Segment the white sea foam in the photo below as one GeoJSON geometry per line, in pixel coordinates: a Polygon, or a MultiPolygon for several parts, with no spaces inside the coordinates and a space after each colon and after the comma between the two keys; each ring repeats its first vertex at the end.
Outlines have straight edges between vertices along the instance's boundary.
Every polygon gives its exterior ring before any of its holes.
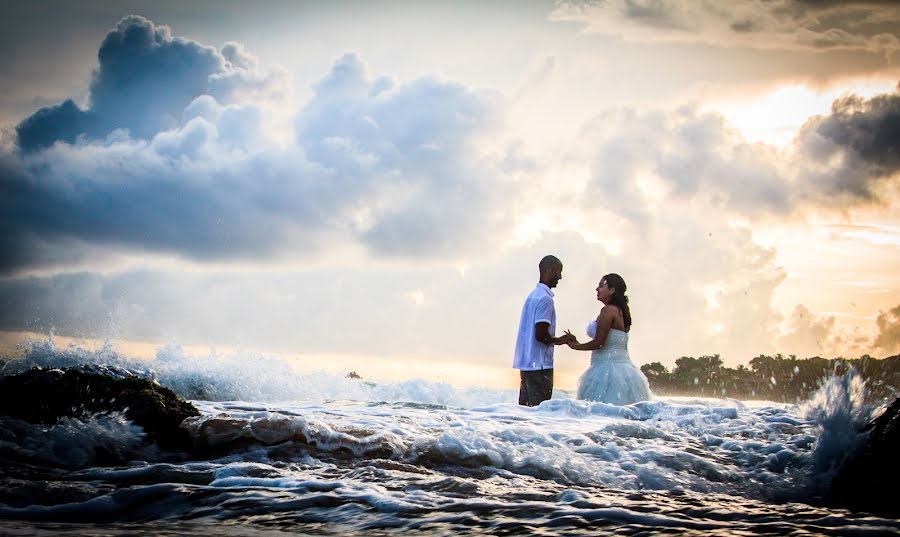
{"type": "MultiPolygon", "coordinates": [[[[759,515],[781,502],[820,497],[841,457],[859,446],[861,427],[872,415],[862,399],[864,387],[855,372],[833,378],[808,402],[798,405],[705,398],[661,398],[626,406],[574,400],[563,391],[533,409],[517,405],[512,390],[466,389],[419,379],[392,383],[353,379],[321,373],[298,373],[285,361],[259,355],[189,356],[177,347],[162,348],[151,363],[132,360],[109,349],[91,350],[35,345],[19,362],[6,364],[6,372],[35,365],[57,367],[87,363],[153,369],[159,382],[194,400],[202,415],[184,423],[209,460],[173,464],[146,456],[120,468],[87,468],[70,474],[70,479],[115,485],[116,499],[104,489],[88,500],[76,495],[81,510],[62,506],[0,506],[0,517],[67,520],[81,512],[112,520],[177,516],[226,518],[247,517],[296,523],[336,521],[358,532],[376,528],[432,529],[428,523],[458,528],[473,524],[508,533],[528,532],[537,518],[546,526],[590,528],[596,521],[638,527],[661,525],[692,531],[734,530],[734,519],[755,521],[735,531],[751,532],[762,523],[770,532],[793,531],[759,515]]],[[[125,451],[124,459],[133,458],[141,431],[115,415],[64,421],[52,428],[23,424],[6,428],[0,437],[3,458],[56,466],[69,459],[89,466],[94,448],[125,451]]],[[[778,517],[807,516],[804,528],[847,527],[857,522],[804,507],[796,511],[784,506],[778,517]]],[[[898,528],[876,520],[871,528],[898,528]]]]}
{"type": "Polygon", "coordinates": [[[155,448],[143,445],[144,432],[142,428],[131,423],[120,413],[108,413],[78,418],[66,417],[53,425],[30,424],[22,421],[6,418],[0,420],[0,458],[16,461],[67,468],[80,468],[99,463],[102,458],[105,462],[126,461],[136,458],[154,458],[156,453],[155,448]]]}
{"type": "Polygon", "coordinates": [[[241,403],[197,402],[203,416],[189,419],[186,426],[206,445],[219,446],[250,440],[268,446],[295,444],[290,453],[307,450],[318,456],[338,456],[343,452],[362,459],[390,459],[419,468],[440,465],[495,471],[582,486],[603,486],[635,490],[682,490],[723,493],[739,492],[755,497],[788,497],[802,485],[815,436],[814,425],[791,407],[761,407],[757,410],[742,408],[730,401],[707,400],[705,404],[657,401],[619,408],[572,400],[552,400],[532,409],[508,403],[472,408],[411,407],[400,403],[375,405],[353,402],[297,403],[290,405],[249,406],[241,403]]]}

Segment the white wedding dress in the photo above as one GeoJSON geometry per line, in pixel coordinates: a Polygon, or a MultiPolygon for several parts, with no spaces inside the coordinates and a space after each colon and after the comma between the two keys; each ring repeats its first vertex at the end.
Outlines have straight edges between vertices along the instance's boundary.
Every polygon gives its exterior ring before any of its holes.
{"type": "MultiPolygon", "coordinates": [[[[598,401],[618,405],[624,405],[651,399],[651,394],[648,382],[644,374],[631,362],[627,347],[628,333],[617,329],[611,329],[602,347],[591,352],[591,365],[580,378],[577,397],[582,400],[598,401]]],[[[595,319],[587,326],[587,333],[591,338],[595,337],[597,324],[595,319]]]]}

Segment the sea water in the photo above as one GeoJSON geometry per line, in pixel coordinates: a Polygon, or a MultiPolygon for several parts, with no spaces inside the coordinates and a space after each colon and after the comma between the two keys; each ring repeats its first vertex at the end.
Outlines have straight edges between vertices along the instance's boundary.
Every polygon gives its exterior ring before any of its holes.
{"type": "Polygon", "coordinates": [[[319,373],[297,373],[287,362],[262,356],[190,357],[175,347],[163,348],[151,363],[134,361],[111,350],[56,349],[50,342],[33,344],[25,356],[4,363],[2,375],[35,366],[50,367],[97,364],[125,367],[151,377],[192,401],[202,414],[183,423],[203,451],[190,457],[168,454],[142,441],[143,431],[118,413],[64,419],[52,427],[0,418],[0,533],[15,535],[258,535],[281,534],[344,535],[429,534],[574,535],[663,533],[708,535],[811,534],[854,535],[900,533],[900,521],[823,506],[831,479],[840,462],[865,440],[859,429],[881,409],[863,404],[864,386],[854,373],[826,380],[814,398],[800,404],[663,397],[625,407],[580,401],[562,390],[536,408],[518,407],[514,390],[462,388],[427,380],[385,383],[319,373]]]}

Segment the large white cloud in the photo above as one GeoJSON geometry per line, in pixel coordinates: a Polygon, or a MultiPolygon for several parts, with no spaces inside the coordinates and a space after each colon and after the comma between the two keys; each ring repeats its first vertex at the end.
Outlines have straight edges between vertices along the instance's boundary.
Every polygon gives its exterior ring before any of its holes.
{"type": "Polygon", "coordinates": [[[428,76],[404,83],[384,77],[368,80],[362,60],[351,53],[340,59],[315,87],[315,94],[295,119],[296,140],[273,139],[269,128],[285,111],[272,106],[291,93],[280,70],[264,71],[239,44],[230,43],[219,52],[195,42],[172,36],[168,28],[134,16],[124,19],[101,46],[101,64],[92,83],[91,108],[82,111],[70,103],[38,112],[18,125],[20,151],[1,154],[4,252],[0,269],[6,272],[77,260],[85,242],[109,250],[156,252],[200,260],[251,259],[260,256],[302,257],[327,241],[357,242],[377,255],[458,257],[493,240],[483,229],[503,230],[492,208],[504,194],[504,182],[496,180],[494,165],[479,153],[472,140],[490,126],[497,113],[497,96],[469,89],[461,84],[428,76]]]}
{"type": "Polygon", "coordinates": [[[370,196],[359,230],[362,241],[376,254],[399,255],[459,254],[472,251],[485,237],[484,229],[500,231],[503,224],[491,213],[508,193],[492,162],[474,146],[474,138],[492,125],[501,111],[500,97],[494,93],[472,91],[461,84],[432,77],[424,77],[403,85],[384,76],[370,81],[361,58],[349,53],[336,62],[330,74],[316,84],[314,96],[298,116],[299,141],[311,159],[333,173],[337,180],[349,182],[349,186],[370,196]]]}

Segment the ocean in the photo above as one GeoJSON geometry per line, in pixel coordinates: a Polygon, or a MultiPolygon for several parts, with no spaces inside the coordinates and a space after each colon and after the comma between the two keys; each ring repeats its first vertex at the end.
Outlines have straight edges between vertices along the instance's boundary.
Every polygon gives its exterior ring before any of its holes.
{"type": "Polygon", "coordinates": [[[625,407],[580,401],[564,389],[536,408],[519,407],[513,390],[457,387],[430,379],[380,383],[325,373],[299,373],[286,361],[258,355],[191,357],[176,347],[163,347],[152,362],[131,359],[110,349],[59,348],[48,342],[33,342],[23,357],[9,357],[2,363],[4,376],[33,366],[66,367],[81,364],[116,365],[150,376],[192,402],[202,414],[183,423],[202,450],[191,456],[167,453],[143,441],[143,430],[117,413],[68,418],[50,427],[0,417],[0,533],[8,535],[454,535],[469,534],[520,535],[674,534],[685,535],[900,535],[900,521],[824,506],[830,480],[843,457],[865,441],[858,429],[882,409],[863,401],[864,384],[854,372],[828,379],[810,400],[796,404],[704,398],[660,397],[625,407]]]}

